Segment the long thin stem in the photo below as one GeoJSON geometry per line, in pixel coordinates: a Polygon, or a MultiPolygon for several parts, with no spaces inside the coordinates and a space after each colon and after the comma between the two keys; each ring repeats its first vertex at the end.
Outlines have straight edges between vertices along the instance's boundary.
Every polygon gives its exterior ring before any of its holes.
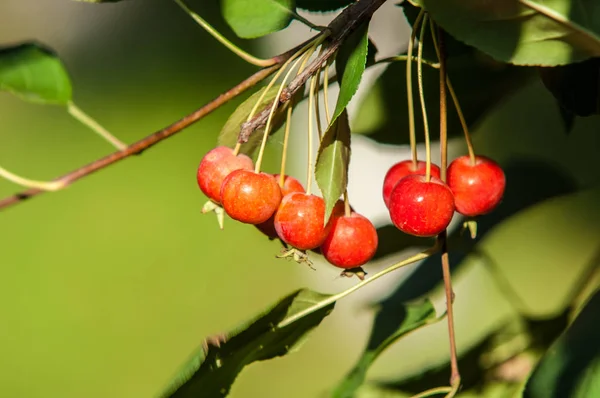
{"type": "Polygon", "coordinates": [[[429,397],[435,395],[446,394],[452,391],[452,387],[446,386],[448,387],[439,387],[430,389],[422,392],[411,397],[412,398],[422,398],[429,397]]]}
{"type": "Polygon", "coordinates": [[[325,66],[324,70],[323,93],[324,105],[327,124],[329,126],[331,120],[331,116],[329,106],[328,88],[329,84],[329,71],[330,65],[328,62],[325,66]]]}
{"type": "Polygon", "coordinates": [[[279,184],[282,189],[285,182],[285,173],[287,158],[287,153],[289,141],[289,137],[291,128],[292,114],[293,109],[290,105],[287,110],[286,118],[286,122],[284,134],[283,147],[281,163],[280,171],[279,184]]]}
{"type": "Polygon", "coordinates": [[[292,10],[275,0],[272,1],[273,4],[278,6],[282,9],[284,10],[292,16],[292,18],[304,24],[312,29],[314,29],[320,31],[324,29],[325,27],[320,26],[313,24],[313,23],[297,13],[296,11],[292,10]]]}
{"type": "Polygon", "coordinates": [[[174,0],[185,12],[207,32],[227,48],[241,58],[247,62],[260,67],[265,67],[273,65],[276,63],[276,59],[261,59],[253,56],[235,45],[223,36],[206,21],[196,13],[191,10],[184,2],[183,0],[174,0]]]}
{"type": "MultiPolygon", "coordinates": [[[[416,139],[414,110],[412,78],[412,62],[408,62],[406,66],[407,103],[408,107],[409,135],[412,160],[414,170],[416,170],[418,161],[417,154],[416,139]]],[[[407,57],[408,59],[412,59],[413,52],[417,29],[419,24],[423,18],[424,14],[424,10],[421,10],[418,15],[413,26],[408,46],[407,57]]],[[[418,48],[422,48],[422,42],[421,41],[418,48]]]]}
{"type": "Polygon", "coordinates": [[[313,107],[314,97],[314,89],[316,84],[316,80],[312,77],[309,92],[309,97],[307,110],[308,118],[308,145],[307,168],[307,175],[306,190],[307,196],[311,194],[312,179],[313,159],[313,127],[311,111],[313,107]]]}
{"type": "Polygon", "coordinates": [[[80,122],[92,130],[116,148],[122,151],[126,149],[127,145],[118,139],[96,121],[84,112],[71,101],[67,105],[68,113],[80,122]]]}
{"type": "MultiPolygon", "coordinates": [[[[378,60],[370,65],[375,65],[384,63],[403,62],[409,61],[407,60],[411,58],[413,62],[417,62],[419,60],[414,55],[409,58],[408,54],[406,55],[400,55],[383,58],[378,60]]],[[[422,63],[431,67],[435,69],[439,69],[439,63],[429,60],[423,58],[422,63]]],[[[408,63],[407,66],[408,69],[408,63]]],[[[409,45],[410,47],[410,42],[409,45]]]]}
{"type": "Polygon", "coordinates": [[[319,99],[320,83],[319,85],[321,70],[312,78],[316,80],[314,91],[315,91],[315,101],[314,106],[315,116],[319,141],[321,141],[323,133],[321,122],[320,106],[319,99]]]}
{"type": "MultiPolygon", "coordinates": [[[[278,101],[274,101],[270,111],[270,114],[266,124],[264,133],[259,152],[255,166],[255,171],[257,174],[260,170],[264,153],[266,146],[267,139],[270,133],[271,125],[277,106],[279,103],[278,101]]],[[[276,99],[280,95],[286,84],[291,74],[297,65],[301,60],[301,58],[298,58],[289,69],[283,79],[278,90],[276,99]]]]}
{"type": "Polygon", "coordinates": [[[51,181],[40,181],[24,178],[20,176],[10,172],[4,168],[0,167],[0,177],[4,178],[9,181],[27,188],[38,189],[44,191],[56,191],[62,189],[67,185],[63,181],[59,180],[51,181]]]}
{"type": "Polygon", "coordinates": [[[348,289],[330,297],[312,306],[305,309],[291,317],[286,319],[277,325],[277,327],[282,328],[289,325],[305,316],[330,305],[374,281],[398,269],[426,258],[430,256],[439,250],[439,246],[437,244],[432,247],[395,264],[375,274],[369,278],[362,281],[348,289]]]}
{"type": "Polygon", "coordinates": [[[419,39],[420,44],[418,48],[418,55],[417,68],[418,82],[420,101],[422,113],[424,130],[426,155],[426,181],[430,181],[431,175],[431,152],[430,145],[429,128],[423,87],[422,64],[423,39],[427,24],[428,16],[424,14],[419,39]]]}
{"type": "Polygon", "coordinates": [[[435,29],[433,20],[430,25],[432,26],[432,36],[435,40],[436,33],[439,34],[439,44],[437,47],[438,56],[440,64],[439,73],[439,85],[440,107],[440,139],[441,161],[441,177],[442,181],[446,182],[447,163],[448,165],[447,156],[447,107],[446,84],[446,79],[447,75],[446,68],[446,61],[443,38],[439,29],[435,29]]]}
{"type": "Polygon", "coordinates": [[[347,189],[346,189],[343,194],[344,202],[345,215],[346,217],[350,217],[351,215],[351,208],[349,200],[349,197],[347,189]]]}
{"type": "MultiPolygon", "coordinates": [[[[446,70],[445,72],[446,79],[445,79],[448,90],[452,99],[463,130],[468,151],[472,166],[475,165],[475,153],[469,130],[457,96],[454,90],[449,76],[446,70]]],[[[440,33],[440,44],[438,44],[438,40],[436,38],[436,34],[434,24],[431,24],[431,29],[434,46],[439,60],[441,55],[441,51],[440,47],[442,37],[440,33]]]]}

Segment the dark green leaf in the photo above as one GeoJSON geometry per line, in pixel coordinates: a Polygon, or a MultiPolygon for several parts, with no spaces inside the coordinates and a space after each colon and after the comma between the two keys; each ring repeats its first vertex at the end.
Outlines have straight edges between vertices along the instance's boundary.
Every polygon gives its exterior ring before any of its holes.
{"type": "Polygon", "coordinates": [[[331,213],[336,202],[345,191],[348,183],[348,167],[350,159],[350,144],[351,134],[348,119],[347,111],[344,110],[341,114],[328,129],[325,133],[321,141],[316,162],[315,171],[315,175],[317,183],[323,195],[326,206],[325,218],[324,222],[326,223],[331,213]]]}
{"type": "Polygon", "coordinates": [[[436,22],[456,38],[484,52],[501,61],[522,65],[556,66],[583,60],[595,56],[600,56],[600,19],[593,17],[600,12],[600,2],[593,0],[574,1],[570,0],[511,0],[482,2],[481,0],[412,0],[424,7],[436,22]]]}
{"type": "Polygon", "coordinates": [[[584,307],[570,326],[553,344],[541,359],[526,385],[523,398],[560,398],[564,397],[579,398],[600,397],[600,340],[599,336],[600,314],[600,291],[597,291],[584,307]]]}
{"type": "Polygon", "coordinates": [[[340,90],[335,109],[330,123],[333,123],[346,107],[358,89],[362,76],[365,70],[369,46],[368,33],[368,29],[369,21],[364,21],[348,38],[342,45],[336,58],[336,70],[340,86],[340,90]]]}
{"type": "Polygon", "coordinates": [[[356,0],[296,0],[296,5],[298,8],[310,11],[322,12],[331,11],[337,10],[345,7],[350,4],[356,0]]]}
{"type": "Polygon", "coordinates": [[[332,310],[335,304],[332,303],[302,316],[291,323],[281,326],[282,322],[288,321],[299,313],[332,297],[306,289],[302,289],[288,296],[255,320],[233,332],[220,346],[210,345],[206,354],[201,350],[191,358],[174,380],[163,396],[177,398],[209,398],[226,396],[237,376],[245,366],[257,361],[266,360],[285,355],[298,348],[308,333],[316,327],[332,310]]]}
{"type": "Polygon", "coordinates": [[[572,112],[568,110],[561,106],[560,102],[558,105],[559,111],[565,130],[565,131],[568,135],[572,130],[574,126],[576,115],[572,112]]]}
{"type": "Polygon", "coordinates": [[[540,75],[543,82],[546,87],[554,96],[558,100],[562,107],[578,116],[587,116],[600,113],[600,58],[592,58],[583,62],[550,68],[539,68],[540,75]]]}
{"type": "Polygon", "coordinates": [[[346,377],[336,388],[333,394],[333,398],[350,398],[354,397],[357,390],[364,382],[368,369],[384,350],[388,347],[411,331],[435,321],[435,309],[428,299],[418,303],[404,304],[404,315],[401,323],[395,332],[391,334],[376,347],[369,347],[362,355],[354,367],[346,377]]]}
{"type": "Polygon", "coordinates": [[[62,63],[55,53],[40,44],[31,42],[21,44],[16,46],[0,48],[0,90],[8,91],[25,100],[38,103],[67,104],[72,98],[72,89],[69,77],[62,63]]]}
{"type": "MultiPolygon", "coordinates": [[[[241,125],[246,122],[249,115],[256,103],[266,88],[265,86],[238,106],[234,112],[232,113],[223,127],[218,137],[218,145],[233,147],[236,145],[241,125]]],[[[242,146],[239,152],[251,155],[260,144],[264,134],[264,127],[251,134],[248,141],[242,146]]],[[[278,93],[279,87],[275,86],[269,89],[257,107],[257,114],[273,101],[278,93]]],[[[278,108],[275,113],[270,133],[273,134],[281,127],[285,120],[285,112],[282,112],[283,108],[278,108]]]]}
{"type": "Polygon", "coordinates": [[[263,36],[280,30],[288,26],[291,20],[291,15],[290,10],[294,8],[293,0],[222,0],[222,11],[224,18],[237,35],[242,38],[254,38],[263,36]]]}

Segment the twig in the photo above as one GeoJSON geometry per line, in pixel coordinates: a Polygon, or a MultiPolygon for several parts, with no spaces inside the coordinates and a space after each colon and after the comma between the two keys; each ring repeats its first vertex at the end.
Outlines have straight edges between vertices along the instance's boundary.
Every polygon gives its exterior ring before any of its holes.
{"type": "MultiPolygon", "coordinates": [[[[295,78],[275,101],[279,101],[282,105],[287,102],[304,86],[308,79],[317,73],[337,52],[346,37],[352,33],[359,25],[370,18],[373,14],[386,0],[363,0],[355,3],[347,8],[337,17],[330,24],[323,34],[329,33],[329,44],[319,56],[300,74],[295,78]]],[[[272,103],[266,106],[261,112],[250,121],[242,125],[238,139],[239,142],[247,142],[251,134],[265,125],[272,103]]]]}

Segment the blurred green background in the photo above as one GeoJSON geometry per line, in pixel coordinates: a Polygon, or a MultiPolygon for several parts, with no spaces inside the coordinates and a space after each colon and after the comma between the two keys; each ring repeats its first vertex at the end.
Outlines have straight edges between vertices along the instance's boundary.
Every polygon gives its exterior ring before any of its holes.
{"type": "MultiPolygon", "coordinates": [[[[218,132],[237,100],[187,130],[139,156],[124,161],[79,182],[63,191],[44,195],[0,213],[1,262],[0,293],[0,384],[3,397],[155,397],[206,335],[229,330],[296,288],[306,286],[308,278],[322,279],[309,287],[336,292],[356,282],[335,279],[335,269],[316,276],[309,269],[273,258],[280,248],[250,227],[226,220],[226,231],[219,231],[214,217],[199,212],[205,200],[194,179],[200,158],[215,144],[218,132]]],[[[7,44],[35,38],[56,49],[72,75],[75,102],[123,141],[133,142],[187,114],[254,71],[214,41],[171,2],[148,0],[96,5],[66,1],[5,0],[0,3],[0,43],[7,44]]],[[[537,314],[553,314],[580,273],[594,258],[600,238],[596,191],[519,219],[504,227],[484,242],[487,248],[537,314]]],[[[571,135],[565,135],[551,97],[538,83],[529,85],[482,123],[477,141],[481,152],[505,162],[516,156],[547,161],[563,169],[583,188],[597,185],[600,171],[593,161],[600,151],[597,117],[579,121],[571,135]]],[[[371,297],[344,300],[297,354],[252,366],[243,371],[232,390],[232,397],[315,397],[332,386],[349,370],[368,339],[375,311],[364,307],[371,297]]],[[[113,151],[110,146],[68,116],[62,107],[29,105],[7,94],[0,94],[0,165],[14,172],[33,179],[50,179],[113,151]]],[[[463,351],[516,311],[474,259],[457,278],[458,310],[459,348],[463,351]]],[[[370,375],[387,381],[447,360],[445,328],[441,323],[400,343],[382,357],[370,375]]],[[[192,2],[195,9],[229,37],[234,36],[221,19],[217,0],[192,2]]],[[[16,186],[0,180],[0,195],[5,196],[18,191],[16,186]]],[[[279,143],[273,140],[269,168],[277,164],[279,143]]],[[[382,296],[390,284],[373,284],[371,290],[382,296]]],[[[539,185],[534,177],[530,187],[539,185]]]]}

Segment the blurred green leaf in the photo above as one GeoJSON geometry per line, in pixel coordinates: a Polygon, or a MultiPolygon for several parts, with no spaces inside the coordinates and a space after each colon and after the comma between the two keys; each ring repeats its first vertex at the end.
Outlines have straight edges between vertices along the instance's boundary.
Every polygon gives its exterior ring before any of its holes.
{"type": "MultiPolygon", "coordinates": [[[[229,117],[220,132],[217,141],[218,145],[228,146],[233,148],[236,145],[242,124],[246,122],[250,113],[261,96],[265,91],[267,87],[263,87],[239,105],[233,113],[229,117]]],[[[248,141],[241,146],[240,152],[251,155],[261,143],[265,129],[263,127],[250,135],[248,141]]],[[[259,103],[256,113],[261,111],[274,100],[280,87],[274,86],[269,89],[259,103]]],[[[274,133],[281,127],[285,120],[285,116],[284,107],[280,107],[275,112],[272,123],[270,134],[274,133]]]]}
{"type": "Polygon", "coordinates": [[[600,56],[600,19],[589,17],[600,12],[600,3],[595,0],[551,0],[542,2],[538,0],[507,0],[499,2],[482,2],[478,0],[411,0],[426,9],[434,20],[454,37],[484,52],[501,61],[522,65],[532,65],[555,66],[584,60],[593,56],[600,56]]]}
{"type": "Polygon", "coordinates": [[[561,106],[565,109],[576,115],[584,117],[600,113],[600,58],[592,58],[583,62],[550,68],[539,68],[539,72],[541,79],[545,86],[558,101],[561,106]]]}
{"type": "Polygon", "coordinates": [[[66,104],[72,99],[72,89],[70,79],[61,61],[53,51],[38,43],[29,42],[14,46],[0,48],[0,90],[8,91],[27,101],[39,103],[66,104]]]}
{"type": "Polygon", "coordinates": [[[232,333],[219,347],[210,344],[206,356],[202,349],[190,359],[174,380],[163,396],[177,398],[206,398],[226,396],[237,376],[245,366],[257,361],[266,360],[285,355],[298,349],[310,331],[314,329],[332,310],[335,302],[297,319],[290,324],[282,327],[277,326],[304,310],[332,297],[306,289],[302,289],[282,299],[273,307],[256,319],[232,333]]]}
{"type": "Polygon", "coordinates": [[[385,349],[410,332],[418,328],[426,325],[436,320],[435,315],[435,309],[430,301],[427,299],[421,302],[404,304],[403,308],[404,312],[402,321],[396,331],[375,347],[369,347],[362,355],[355,366],[341,383],[336,388],[332,396],[335,398],[350,398],[354,397],[357,390],[364,382],[368,369],[377,358],[385,349]]]}
{"type": "Polygon", "coordinates": [[[97,3],[110,3],[122,1],[124,0],[73,0],[76,1],[82,2],[97,3]]]}
{"type": "Polygon", "coordinates": [[[293,0],[222,0],[222,12],[225,19],[230,26],[237,35],[242,38],[257,38],[280,30],[288,26],[291,20],[291,15],[290,10],[293,9],[293,0]]]}
{"type": "MultiPolygon", "coordinates": [[[[334,122],[339,115],[343,112],[358,89],[363,74],[365,70],[369,48],[368,31],[369,21],[364,21],[348,38],[342,45],[336,57],[336,71],[340,86],[340,90],[334,112],[330,124],[334,122]]],[[[374,45],[370,48],[374,49],[374,45]]]]}
{"type": "Polygon", "coordinates": [[[312,11],[320,12],[331,11],[337,10],[343,8],[356,1],[357,0],[296,0],[296,6],[301,9],[312,11]]]}
{"type": "Polygon", "coordinates": [[[348,119],[347,111],[345,109],[341,114],[328,129],[325,133],[321,141],[316,162],[315,171],[315,175],[317,183],[323,195],[326,206],[325,218],[324,222],[326,223],[331,213],[336,202],[345,191],[348,183],[348,169],[350,158],[350,148],[351,134],[348,119]]]}
{"type": "Polygon", "coordinates": [[[544,355],[529,379],[523,395],[524,398],[560,398],[564,397],[581,398],[596,397],[600,396],[600,340],[599,336],[600,314],[600,290],[594,294],[570,326],[555,342],[544,355]]]}

